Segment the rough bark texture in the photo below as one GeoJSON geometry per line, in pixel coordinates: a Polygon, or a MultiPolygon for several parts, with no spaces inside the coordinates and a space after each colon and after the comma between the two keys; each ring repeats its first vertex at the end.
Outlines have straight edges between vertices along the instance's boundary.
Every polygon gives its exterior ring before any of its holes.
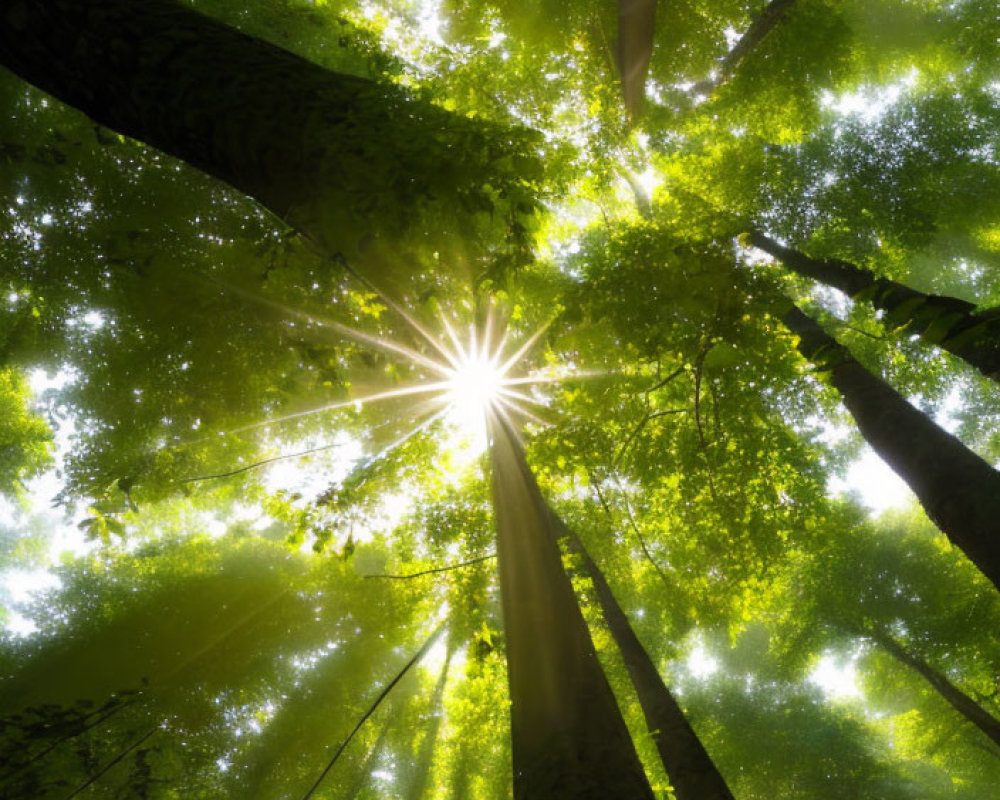
{"type": "Polygon", "coordinates": [[[935,424],[929,417],[910,404],[882,379],[869,372],[815,322],[795,306],[781,318],[785,325],[801,338],[797,348],[807,358],[829,373],[831,383],[837,388],[867,442],[911,488],[929,516],[954,545],[960,548],[994,584],[1000,588],[1000,474],[955,437],[935,424]]]}
{"type": "Polygon", "coordinates": [[[592,581],[605,620],[622,655],[642,708],[647,726],[653,737],[665,770],[678,800],[733,800],[733,796],[721,775],[684,715],[682,710],[664,683],[655,665],[632,628],[626,615],[615,598],[603,574],[574,533],[565,528],[564,535],[569,537],[570,547],[579,554],[592,581]]]}
{"type": "Polygon", "coordinates": [[[771,0],[751,22],[747,29],[734,46],[721,61],[716,71],[716,77],[697,82],[690,91],[695,94],[706,94],[716,87],[726,82],[730,79],[741,62],[760,45],[767,36],[771,33],[797,0],[771,0]]]}
{"type": "Polygon", "coordinates": [[[801,252],[784,246],[757,230],[748,235],[751,244],[780,260],[790,269],[800,275],[838,289],[854,299],[870,301],[875,307],[886,312],[886,322],[895,327],[904,326],[927,342],[943,349],[964,360],[992,380],[1000,381],[1000,313],[994,310],[977,313],[975,304],[956,298],[924,293],[890,280],[877,277],[868,271],[848,262],[834,259],[814,259],[801,252]]]}
{"type": "Polygon", "coordinates": [[[566,572],[557,543],[555,517],[543,499],[510,425],[495,416],[490,425],[494,505],[498,531],[498,558],[511,702],[512,750],[515,800],[652,800],[653,795],[612,692],[604,674],[566,572]]]}
{"type": "Polygon", "coordinates": [[[916,655],[908,651],[891,636],[880,631],[868,633],[872,639],[897,660],[918,673],[937,691],[939,695],[966,719],[974,725],[996,744],[1000,747],[1000,721],[960,689],[950,682],[945,675],[936,670],[916,655]]]}
{"type": "Polygon", "coordinates": [[[503,189],[505,179],[493,167],[501,155],[530,162],[522,143],[519,151],[496,129],[415,100],[398,87],[329,71],[284,50],[253,38],[169,0],[8,0],[0,12],[0,62],[24,79],[84,112],[96,121],[183,160],[257,199],[274,213],[333,252],[371,245],[371,237],[406,233],[436,241],[458,230],[456,211],[480,212],[493,209],[492,194],[482,191],[484,181],[503,189]],[[439,210],[429,231],[423,214],[428,208],[439,210]]]}

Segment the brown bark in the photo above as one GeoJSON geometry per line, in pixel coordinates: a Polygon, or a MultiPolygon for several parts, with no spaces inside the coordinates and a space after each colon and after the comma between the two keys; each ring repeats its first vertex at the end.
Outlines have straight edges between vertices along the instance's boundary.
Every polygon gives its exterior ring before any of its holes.
{"type": "Polygon", "coordinates": [[[733,796],[720,773],[664,682],[652,660],[633,630],[626,615],[618,603],[603,574],[575,534],[564,526],[563,532],[573,549],[581,556],[586,570],[591,577],[603,616],[621,653],[642,708],[646,724],[655,742],[662,762],[678,800],[733,800],[733,796]]]}
{"type": "Polygon", "coordinates": [[[494,415],[490,421],[493,502],[497,521],[497,547],[511,703],[512,750],[515,800],[652,800],[652,792],[615,699],[603,671],[563,564],[557,542],[557,521],[542,496],[510,424],[494,415]]]}
{"type": "Polygon", "coordinates": [[[905,326],[928,343],[941,348],[964,360],[991,380],[1000,381],[1000,314],[993,310],[977,313],[975,304],[953,297],[924,293],[893,281],[875,276],[869,271],[840,259],[814,259],[801,252],[784,246],[759,231],[754,231],[747,235],[750,243],[780,260],[790,269],[800,275],[838,289],[856,300],[866,300],[886,313],[886,321],[894,327],[905,326]]]}
{"type": "Polygon", "coordinates": [[[954,545],[961,549],[994,584],[1000,588],[1000,474],[955,437],[935,424],[930,418],[909,403],[887,383],[864,368],[848,351],[798,308],[794,306],[782,316],[783,323],[800,337],[798,348],[802,355],[827,372],[867,442],[911,488],[929,516],[954,545]]]}
{"type": "Polygon", "coordinates": [[[774,29],[796,2],[796,0],[771,0],[751,22],[747,29],[734,46],[721,61],[716,71],[716,77],[697,82],[690,91],[695,94],[706,94],[718,86],[728,81],[735,72],[741,62],[760,45],[763,41],[774,29]]]}
{"type": "Polygon", "coordinates": [[[493,209],[492,195],[481,188],[486,181],[524,198],[514,169],[495,170],[496,159],[506,155],[523,165],[533,160],[515,133],[463,118],[413,98],[401,88],[327,70],[275,46],[253,38],[169,0],[8,0],[0,13],[0,62],[24,79],[84,112],[96,121],[183,160],[252,197],[330,251],[352,255],[361,242],[370,249],[373,237],[414,236],[445,242],[476,212],[493,209]],[[436,208],[431,227],[426,214],[436,208]]]}
{"type": "Polygon", "coordinates": [[[1000,721],[960,689],[948,680],[946,676],[932,667],[916,655],[908,651],[890,635],[881,631],[875,631],[868,634],[880,646],[902,664],[914,670],[926,680],[949,705],[976,727],[998,746],[1000,746],[1000,721]]]}
{"type": "Polygon", "coordinates": [[[625,106],[630,119],[634,121],[641,114],[645,93],[645,84],[654,41],[657,0],[618,0],[618,29],[616,45],[616,61],[622,84],[625,106]]]}

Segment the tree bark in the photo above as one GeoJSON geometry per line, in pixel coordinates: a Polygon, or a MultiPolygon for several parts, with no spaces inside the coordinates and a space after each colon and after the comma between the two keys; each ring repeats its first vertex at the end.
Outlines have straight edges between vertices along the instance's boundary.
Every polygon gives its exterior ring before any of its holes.
{"type": "Polygon", "coordinates": [[[617,0],[618,30],[616,44],[616,61],[622,85],[625,107],[630,119],[634,122],[641,114],[645,96],[645,84],[654,41],[657,0],[617,0]]]}
{"type": "Polygon", "coordinates": [[[516,132],[469,120],[414,98],[401,88],[330,71],[268,43],[255,39],[170,0],[8,0],[0,14],[0,62],[24,79],[84,112],[96,121],[183,160],[252,197],[332,253],[354,255],[359,243],[370,249],[374,238],[411,235],[437,244],[458,233],[476,212],[493,211],[496,195],[482,188],[489,181],[500,196],[510,189],[516,207],[531,211],[516,168],[496,169],[497,159],[506,156],[522,166],[535,161],[516,132]]]}
{"type": "Polygon", "coordinates": [[[511,703],[512,750],[515,800],[652,800],[653,794],[600,663],[558,549],[555,517],[544,501],[510,424],[493,414],[490,421],[493,502],[497,521],[498,559],[511,703]]]}
{"type": "Polygon", "coordinates": [[[871,631],[867,634],[887,652],[902,664],[914,670],[930,684],[947,703],[982,732],[1000,748],[1000,721],[960,689],[949,681],[947,677],[932,667],[916,655],[908,651],[890,635],[881,631],[871,631]]]}
{"type": "Polygon", "coordinates": [[[733,800],[733,795],[663,680],[649,655],[636,635],[604,576],[574,532],[564,526],[563,531],[573,550],[579,554],[592,581],[604,618],[621,653],[636,691],[649,730],[655,742],[662,762],[678,800],[733,800]]]}
{"type": "Polygon", "coordinates": [[[855,300],[868,300],[877,308],[885,312],[887,322],[896,327],[906,326],[928,343],[941,348],[964,360],[988,378],[1000,382],[1000,314],[995,309],[977,313],[975,304],[956,298],[924,293],[893,281],[877,277],[867,270],[845,261],[834,259],[814,259],[801,252],[784,246],[759,231],[752,231],[748,237],[750,243],[780,260],[790,269],[800,275],[838,289],[855,300]]]}
{"type": "Polygon", "coordinates": [[[696,83],[690,90],[695,94],[706,94],[730,79],[741,62],[760,45],[767,36],[771,33],[797,0],[771,0],[754,19],[734,46],[721,61],[716,71],[716,76],[696,83]]]}
{"type": "Polygon", "coordinates": [[[839,392],[867,442],[911,488],[929,516],[954,544],[1000,589],[1000,474],[955,437],[935,424],[929,417],[910,404],[882,379],[869,372],[851,356],[850,352],[793,304],[781,318],[784,324],[801,338],[797,346],[802,355],[829,374],[830,381],[839,392]]]}

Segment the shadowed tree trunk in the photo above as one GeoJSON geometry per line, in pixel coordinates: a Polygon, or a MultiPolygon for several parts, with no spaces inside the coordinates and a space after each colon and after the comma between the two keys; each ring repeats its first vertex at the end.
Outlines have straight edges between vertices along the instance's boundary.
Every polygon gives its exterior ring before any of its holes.
{"type": "Polygon", "coordinates": [[[497,521],[498,560],[510,689],[514,800],[652,800],[653,794],[595,650],[560,555],[555,517],[544,501],[510,424],[493,415],[490,420],[493,504],[497,521]]]}
{"type": "Polygon", "coordinates": [[[740,63],[762,43],[795,4],[797,0],[771,0],[752,21],[745,32],[722,60],[717,68],[715,77],[698,82],[690,89],[693,94],[707,94],[713,89],[729,80],[735,72],[740,63]]]}
{"type": "Polygon", "coordinates": [[[623,91],[625,107],[630,119],[635,121],[641,114],[645,96],[645,84],[654,41],[657,0],[617,0],[618,28],[615,54],[623,91]]]}
{"type": "Polygon", "coordinates": [[[954,545],[961,549],[996,586],[1000,587],[1000,474],[955,437],[935,424],[929,417],[913,406],[884,381],[867,370],[851,356],[850,352],[793,304],[781,318],[783,323],[800,338],[798,348],[802,355],[828,373],[830,381],[839,392],[867,442],[911,488],[929,516],[954,545]]]}
{"type": "Polygon", "coordinates": [[[875,630],[867,633],[875,642],[902,664],[914,670],[926,680],[948,704],[993,741],[995,745],[1000,746],[1000,722],[974,700],[949,681],[947,677],[907,650],[890,635],[882,631],[875,630]]]}
{"type": "MultiPolygon", "coordinates": [[[[439,205],[433,226],[415,233],[439,239],[461,230],[459,218],[494,207],[482,185],[491,181],[495,189],[506,181],[491,165],[508,154],[522,167],[531,160],[522,144],[515,149],[510,140],[518,134],[452,114],[428,103],[416,101],[399,87],[330,71],[275,46],[243,34],[172,0],[8,0],[0,13],[0,62],[24,79],[84,112],[96,121],[183,160],[252,197],[332,253],[342,251],[351,256],[358,243],[371,244],[372,237],[399,234],[420,222],[418,208],[439,205]]],[[[512,190],[520,170],[510,169],[512,190]]]]}
{"type": "Polygon", "coordinates": [[[747,236],[750,243],[781,261],[792,271],[840,290],[855,300],[868,300],[877,308],[886,312],[886,321],[893,326],[905,326],[928,343],[941,348],[964,360],[992,380],[1000,381],[1000,314],[995,309],[977,313],[975,304],[951,297],[924,293],[893,281],[875,276],[871,272],[845,261],[834,259],[814,259],[801,252],[784,246],[759,231],[753,231],[747,236]]]}
{"type": "Polygon", "coordinates": [[[603,574],[584,547],[578,536],[567,527],[562,525],[562,534],[568,538],[569,546],[580,555],[593,584],[605,620],[622,655],[642,708],[647,726],[656,744],[662,762],[678,800],[733,800],[733,795],[662,679],[652,660],[633,630],[626,615],[615,598],[603,574]]]}

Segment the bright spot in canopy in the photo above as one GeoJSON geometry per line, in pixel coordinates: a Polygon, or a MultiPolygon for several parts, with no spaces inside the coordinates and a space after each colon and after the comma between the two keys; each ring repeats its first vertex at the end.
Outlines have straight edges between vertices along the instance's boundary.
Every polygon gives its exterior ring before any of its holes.
{"type": "Polygon", "coordinates": [[[462,356],[454,369],[449,370],[450,374],[448,382],[448,399],[463,415],[483,415],[498,398],[503,381],[503,374],[498,368],[494,360],[480,354],[470,356],[462,356]]]}

